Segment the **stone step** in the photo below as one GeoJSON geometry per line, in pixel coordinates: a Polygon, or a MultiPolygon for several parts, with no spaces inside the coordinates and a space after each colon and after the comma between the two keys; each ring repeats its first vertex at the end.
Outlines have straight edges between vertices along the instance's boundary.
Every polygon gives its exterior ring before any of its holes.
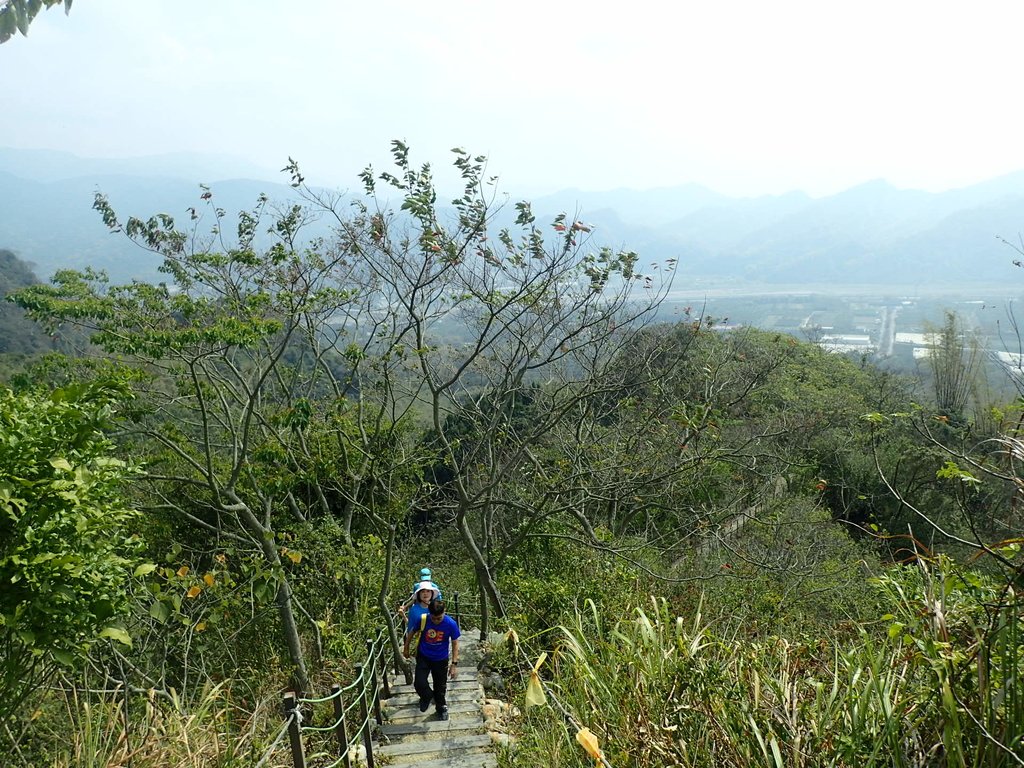
{"type": "Polygon", "coordinates": [[[424,760],[444,758],[449,759],[482,752],[492,743],[490,737],[486,734],[473,735],[456,732],[446,738],[443,733],[435,734],[433,739],[398,741],[376,748],[374,754],[391,759],[392,764],[397,763],[400,756],[418,756],[424,760]]]}
{"type": "MultiPolygon", "coordinates": [[[[399,686],[391,686],[391,696],[382,700],[396,706],[401,706],[412,701],[419,701],[414,686],[403,684],[399,686]]],[[[479,682],[474,675],[471,680],[464,680],[448,681],[447,688],[447,694],[450,699],[453,694],[462,694],[468,692],[476,694],[483,690],[479,682]]]]}
{"type": "MultiPolygon", "coordinates": [[[[479,683],[475,674],[463,674],[461,672],[457,678],[448,680],[448,690],[459,690],[478,687],[479,683]]],[[[413,684],[406,684],[403,676],[392,683],[391,690],[393,694],[411,692],[415,690],[413,684]]]]}
{"type": "Polygon", "coordinates": [[[445,757],[424,761],[417,755],[397,756],[393,762],[389,762],[388,766],[415,766],[415,768],[497,768],[497,757],[491,752],[476,752],[457,757],[445,757]]]}
{"type": "Polygon", "coordinates": [[[419,722],[395,724],[387,724],[382,727],[382,733],[394,743],[412,741],[428,737],[434,739],[440,737],[469,735],[483,732],[483,724],[481,720],[450,719],[446,721],[438,720],[436,715],[432,710],[424,714],[426,718],[419,722]]]}
{"type": "MultiPolygon", "coordinates": [[[[448,686],[446,690],[446,697],[449,703],[453,701],[472,702],[482,703],[484,696],[483,687],[478,683],[472,686],[456,687],[448,686]]],[[[419,703],[419,694],[410,687],[397,692],[393,690],[393,695],[389,698],[381,698],[381,704],[391,709],[401,709],[419,703]]]]}
{"type": "MultiPolygon", "coordinates": [[[[449,680],[445,689],[450,693],[455,692],[463,693],[468,691],[472,692],[482,689],[482,685],[475,675],[471,679],[449,680]]],[[[392,700],[417,695],[414,685],[399,684],[391,686],[391,696],[387,697],[381,696],[382,700],[392,700]]]]}
{"type": "MultiPolygon", "coordinates": [[[[467,678],[477,674],[479,665],[477,659],[462,657],[458,666],[460,677],[467,678]]],[[[393,685],[404,684],[405,677],[403,669],[396,669],[392,667],[388,667],[389,678],[393,685]]],[[[411,669],[414,673],[415,668],[415,664],[413,663],[411,669]]]]}
{"type": "MultiPolygon", "coordinates": [[[[385,714],[386,722],[393,724],[402,722],[423,720],[428,714],[419,710],[418,702],[401,707],[387,708],[385,714]]],[[[449,713],[452,719],[459,718],[464,719],[474,717],[481,720],[481,703],[476,700],[469,700],[461,701],[448,698],[449,713]]]]}

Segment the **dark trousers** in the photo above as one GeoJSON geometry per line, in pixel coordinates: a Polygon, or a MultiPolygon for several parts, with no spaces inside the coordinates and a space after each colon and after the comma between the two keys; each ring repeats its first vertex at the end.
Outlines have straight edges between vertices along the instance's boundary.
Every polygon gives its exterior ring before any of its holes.
{"type": "Polygon", "coordinates": [[[414,680],[414,687],[421,700],[433,700],[438,711],[447,706],[446,697],[449,659],[445,659],[437,661],[428,659],[417,653],[414,680]],[[432,678],[433,690],[428,683],[428,676],[432,678]]]}

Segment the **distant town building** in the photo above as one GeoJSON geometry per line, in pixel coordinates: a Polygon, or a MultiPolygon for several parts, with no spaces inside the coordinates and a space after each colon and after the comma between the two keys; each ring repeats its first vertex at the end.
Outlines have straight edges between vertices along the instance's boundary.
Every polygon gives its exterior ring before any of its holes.
{"type": "Polygon", "coordinates": [[[870,354],[876,350],[876,345],[872,343],[869,334],[826,334],[821,336],[818,342],[823,349],[829,352],[843,354],[849,353],[870,354]]]}

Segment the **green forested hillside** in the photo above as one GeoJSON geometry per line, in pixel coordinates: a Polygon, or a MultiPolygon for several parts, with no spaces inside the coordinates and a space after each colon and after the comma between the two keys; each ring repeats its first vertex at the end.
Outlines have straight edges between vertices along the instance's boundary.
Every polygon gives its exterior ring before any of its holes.
{"type": "Polygon", "coordinates": [[[23,310],[6,299],[10,294],[39,282],[29,265],[18,259],[16,255],[8,250],[0,249],[0,355],[18,355],[39,353],[50,348],[51,344],[49,338],[38,325],[26,319],[23,310]]]}
{"type": "MultiPolygon", "coordinates": [[[[400,650],[403,627],[394,610],[422,565],[430,566],[447,595],[461,593],[467,625],[489,634],[488,687],[517,706],[505,723],[515,746],[498,748],[501,765],[592,765],[575,737],[581,725],[597,736],[605,764],[648,766],[1015,765],[1024,759],[1020,672],[1018,404],[964,400],[956,413],[909,382],[790,337],[723,325],[693,313],[670,325],[654,321],[674,274],[668,266],[644,273],[637,253],[592,247],[587,225],[562,215],[542,221],[522,202],[507,230],[496,226],[482,159],[457,150],[452,162],[467,184],[451,215],[438,211],[430,167],[412,164],[407,146],[395,142],[392,169],[364,173],[366,203],[350,206],[306,187],[297,166],[290,169],[304,205],[275,210],[265,197],[231,220],[209,200],[216,231],[179,231],[167,217],[122,218],[102,195],[95,202],[104,224],[161,257],[167,282],[112,285],[99,272],[62,272],[50,284],[21,286],[16,304],[76,342],[74,355],[41,357],[6,393],[0,472],[3,675],[2,736],[14,765],[289,766],[279,707],[283,689],[316,696],[354,677],[373,637],[389,659],[400,650]],[[334,237],[301,247],[303,227],[313,213],[336,224],[334,237]],[[533,663],[550,702],[529,708],[525,696],[533,663]]],[[[933,379],[972,373],[961,337],[951,330],[933,379]]],[[[310,710],[305,725],[330,725],[310,710]]]]}

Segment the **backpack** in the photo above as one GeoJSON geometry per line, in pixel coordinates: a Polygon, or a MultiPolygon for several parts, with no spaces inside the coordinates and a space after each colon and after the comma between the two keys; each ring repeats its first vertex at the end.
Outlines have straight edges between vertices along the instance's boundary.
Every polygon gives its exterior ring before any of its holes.
{"type": "Polygon", "coordinates": [[[428,616],[428,613],[424,612],[421,617],[420,625],[419,629],[415,631],[411,640],[410,645],[415,651],[418,651],[425,627],[428,616]]]}

